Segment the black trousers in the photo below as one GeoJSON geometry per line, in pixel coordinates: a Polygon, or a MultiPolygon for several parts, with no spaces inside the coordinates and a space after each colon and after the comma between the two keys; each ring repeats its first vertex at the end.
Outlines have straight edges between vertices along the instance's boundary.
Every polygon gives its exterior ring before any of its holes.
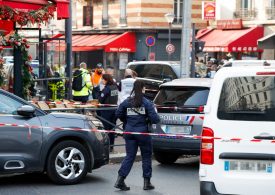
{"type": "Polygon", "coordinates": [[[89,95],[87,96],[73,96],[73,100],[76,101],[81,101],[82,103],[86,103],[88,101],[89,95]]]}
{"type": "Polygon", "coordinates": [[[126,156],[122,163],[121,167],[118,172],[119,176],[127,177],[130,172],[131,169],[135,159],[138,148],[139,147],[141,151],[142,161],[143,177],[146,178],[151,178],[152,176],[152,141],[150,136],[134,135],[124,135],[124,137],[126,144],[126,156]]]}

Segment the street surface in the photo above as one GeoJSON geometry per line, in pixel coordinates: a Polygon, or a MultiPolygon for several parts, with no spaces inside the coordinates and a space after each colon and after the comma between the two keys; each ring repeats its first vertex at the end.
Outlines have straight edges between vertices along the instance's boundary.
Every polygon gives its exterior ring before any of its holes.
{"type": "Polygon", "coordinates": [[[197,156],[186,159],[179,159],[175,164],[168,166],[161,165],[155,161],[153,161],[153,172],[152,183],[155,185],[156,189],[151,191],[143,191],[143,183],[141,162],[135,162],[135,163],[130,174],[126,180],[126,184],[130,186],[131,190],[126,192],[120,191],[113,187],[117,177],[117,172],[121,164],[110,164],[94,171],[92,174],[88,174],[81,184],[69,186],[60,186],[52,184],[46,175],[33,174],[29,175],[23,175],[5,178],[0,178],[0,194],[3,195],[47,195],[51,194],[58,195],[101,195],[124,194],[134,195],[139,194],[162,195],[199,195],[199,183],[198,172],[199,164],[197,156]]]}

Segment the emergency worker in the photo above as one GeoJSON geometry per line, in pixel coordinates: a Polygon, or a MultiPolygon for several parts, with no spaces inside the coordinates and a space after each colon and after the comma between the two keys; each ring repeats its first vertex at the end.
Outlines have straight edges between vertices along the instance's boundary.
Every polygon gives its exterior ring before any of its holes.
{"type": "Polygon", "coordinates": [[[120,91],[119,95],[119,99],[118,104],[122,103],[123,101],[129,97],[133,88],[134,83],[136,80],[137,79],[133,78],[133,71],[131,69],[127,69],[125,70],[124,79],[121,80],[119,86],[119,91],[120,91]]]}
{"type": "MultiPolygon", "coordinates": [[[[102,79],[102,81],[105,86],[101,92],[101,94],[98,99],[101,104],[117,104],[118,98],[118,89],[116,84],[113,80],[112,76],[108,74],[103,74],[102,79]]],[[[106,120],[110,122],[109,124],[108,122],[102,120],[105,130],[112,130],[114,127],[110,124],[110,123],[114,124],[116,123],[115,112],[115,110],[107,110],[105,111],[100,111],[100,116],[106,120]]],[[[113,133],[108,133],[109,138],[110,142],[110,152],[112,152],[115,138],[115,134],[113,133]]]]}
{"type": "MultiPolygon", "coordinates": [[[[148,132],[148,123],[151,122],[152,124],[159,123],[160,119],[154,107],[154,104],[144,97],[145,89],[145,84],[140,80],[135,81],[131,96],[121,103],[116,111],[116,115],[121,121],[125,123],[125,131],[130,132],[148,132]]],[[[126,156],[122,163],[121,167],[118,172],[118,177],[114,187],[125,191],[131,188],[127,186],[124,181],[128,175],[131,169],[135,159],[138,148],[139,147],[141,152],[144,183],[143,190],[151,190],[155,187],[151,184],[150,179],[152,176],[152,141],[150,136],[138,135],[125,134],[124,137],[126,145],[126,156]]]]}
{"type": "Polygon", "coordinates": [[[93,91],[92,93],[93,99],[98,99],[98,98],[100,94],[101,89],[100,89],[102,82],[101,84],[102,76],[104,73],[103,65],[100,63],[98,63],[95,70],[92,74],[91,76],[91,80],[93,87],[93,91]]]}
{"type": "Polygon", "coordinates": [[[81,62],[80,65],[79,69],[74,72],[74,76],[72,85],[73,91],[73,100],[76,101],[81,101],[82,103],[86,103],[88,100],[89,95],[92,88],[92,85],[90,79],[90,75],[87,69],[87,65],[85,62],[81,62]]]}

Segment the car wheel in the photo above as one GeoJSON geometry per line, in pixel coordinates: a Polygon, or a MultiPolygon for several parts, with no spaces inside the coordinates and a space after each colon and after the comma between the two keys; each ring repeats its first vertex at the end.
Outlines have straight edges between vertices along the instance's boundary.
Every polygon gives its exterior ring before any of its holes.
{"type": "Polygon", "coordinates": [[[55,183],[60,184],[76,184],[87,175],[89,164],[91,160],[90,160],[87,149],[79,143],[74,141],[65,141],[57,144],[50,152],[47,163],[47,169],[46,167],[47,174],[51,180],[55,183]]]}
{"type": "Polygon", "coordinates": [[[175,162],[176,162],[176,161],[179,157],[179,155],[177,154],[173,154],[162,152],[154,152],[154,156],[157,161],[162,164],[171,164],[175,162]]]}

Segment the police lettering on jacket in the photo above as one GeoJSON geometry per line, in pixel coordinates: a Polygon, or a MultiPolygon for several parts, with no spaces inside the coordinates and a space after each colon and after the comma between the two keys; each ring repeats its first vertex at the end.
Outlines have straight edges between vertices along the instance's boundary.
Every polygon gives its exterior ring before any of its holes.
{"type": "Polygon", "coordinates": [[[131,98],[128,98],[120,104],[116,112],[116,117],[117,117],[122,121],[124,122],[126,131],[139,132],[144,132],[148,131],[148,121],[153,124],[159,123],[160,119],[155,109],[154,104],[147,99],[143,97],[141,107],[136,108],[132,106],[132,102],[131,98]]]}

